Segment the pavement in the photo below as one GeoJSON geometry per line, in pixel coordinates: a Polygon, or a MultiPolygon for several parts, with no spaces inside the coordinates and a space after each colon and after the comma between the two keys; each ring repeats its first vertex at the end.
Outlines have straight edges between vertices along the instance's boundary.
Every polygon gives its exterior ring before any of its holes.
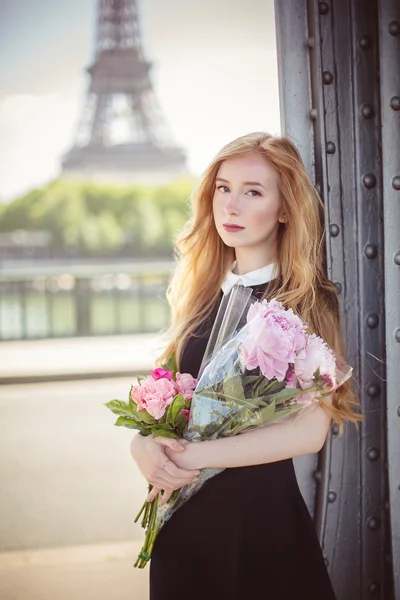
{"type": "Polygon", "coordinates": [[[133,334],[129,335],[104,336],[37,340],[9,341],[0,342],[0,384],[23,383],[33,383],[43,381],[55,381],[128,376],[146,372],[153,367],[154,361],[162,345],[162,339],[155,334],[133,334]]]}
{"type": "Polygon", "coordinates": [[[148,568],[141,570],[132,567],[140,548],[144,533],[139,524],[134,524],[134,518],[145,497],[147,485],[129,454],[130,430],[113,427],[116,417],[104,407],[104,402],[113,398],[125,398],[135,375],[149,372],[160,347],[156,336],[142,335],[8,342],[0,342],[0,478],[2,491],[0,498],[0,600],[108,600],[113,599],[148,600],[148,568]]]}
{"type": "Polygon", "coordinates": [[[139,550],[140,543],[122,542],[121,543],[89,545],[5,553],[0,554],[0,600],[148,600],[149,596],[148,584],[149,566],[142,570],[132,568],[132,563],[139,550]]]}

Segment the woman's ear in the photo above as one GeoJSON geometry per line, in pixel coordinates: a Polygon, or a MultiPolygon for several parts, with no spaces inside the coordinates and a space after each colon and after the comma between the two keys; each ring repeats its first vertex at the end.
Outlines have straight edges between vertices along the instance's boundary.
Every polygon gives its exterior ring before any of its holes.
{"type": "Polygon", "coordinates": [[[280,216],[278,220],[279,220],[280,223],[282,223],[286,222],[287,218],[286,220],[286,215],[284,214],[280,216]]]}

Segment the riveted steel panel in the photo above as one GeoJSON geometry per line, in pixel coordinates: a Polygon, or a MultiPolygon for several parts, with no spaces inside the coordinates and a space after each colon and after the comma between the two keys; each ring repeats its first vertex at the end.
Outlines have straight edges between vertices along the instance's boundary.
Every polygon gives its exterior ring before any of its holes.
{"type": "Polygon", "coordinates": [[[379,31],[382,139],[381,146],[383,181],[384,239],[386,338],[387,390],[387,438],[389,485],[388,496],[385,500],[385,508],[389,510],[391,538],[385,546],[385,555],[388,565],[393,567],[395,599],[400,600],[400,2],[396,0],[379,1],[379,31]]]}
{"type": "MultiPolygon", "coordinates": [[[[338,599],[379,598],[386,600],[399,599],[400,477],[400,391],[400,288],[399,284],[400,242],[400,95],[399,88],[400,66],[400,3],[396,0],[333,0],[326,2],[304,0],[295,4],[275,2],[277,34],[283,132],[299,145],[310,176],[323,196],[326,209],[327,272],[338,288],[348,360],[355,370],[355,387],[365,419],[358,429],[348,423],[342,437],[334,426],[318,458],[314,511],[314,521],[338,599]],[[294,87],[303,89],[294,113],[293,108],[294,87]]],[[[310,476],[299,470],[300,487],[311,491],[310,476]]]]}

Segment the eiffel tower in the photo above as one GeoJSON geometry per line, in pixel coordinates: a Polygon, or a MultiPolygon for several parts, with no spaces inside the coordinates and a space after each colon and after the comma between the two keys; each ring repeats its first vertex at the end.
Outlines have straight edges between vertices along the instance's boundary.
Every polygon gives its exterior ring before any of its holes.
{"type": "Polygon", "coordinates": [[[94,179],[109,179],[145,183],[162,183],[187,173],[185,152],[173,142],[172,136],[155,96],[150,76],[151,63],[145,59],[140,37],[136,0],[98,0],[97,13],[96,49],[94,63],[88,70],[91,79],[84,110],[73,147],[62,159],[63,174],[94,179]]]}

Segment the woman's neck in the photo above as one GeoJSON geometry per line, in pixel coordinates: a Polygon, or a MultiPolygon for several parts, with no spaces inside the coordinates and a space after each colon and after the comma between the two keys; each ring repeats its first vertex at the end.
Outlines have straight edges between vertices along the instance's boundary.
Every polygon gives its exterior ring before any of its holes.
{"type": "Polygon", "coordinates": [[[243,253],[236,251],[236,257],[235,259],[236,263],[234,267],[233,272],[239,275],[244,275],[249,272],[262,268],[276,262],[276,253],[270,253],[256,256],[249,253],[243,253]]]}

